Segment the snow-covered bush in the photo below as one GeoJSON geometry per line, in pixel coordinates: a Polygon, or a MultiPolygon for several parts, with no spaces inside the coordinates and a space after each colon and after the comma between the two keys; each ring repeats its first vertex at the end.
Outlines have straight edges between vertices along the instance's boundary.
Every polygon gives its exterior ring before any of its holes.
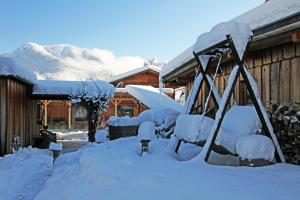
{"type": "Polygon", "coordinates": [[[71,97],[74,102],[78,102],[80,103],[87,109],[88,113],[88,129],[89,141],[94,143],[95,139],[95,134],[101,120],[100,117],[104,111],[108,108],[109,101],[112,97],[115,89],[112,85],[107,83],[103,81],[83,81],[81,87],[77,88],[77,90],[73,91],[71,97]]]}

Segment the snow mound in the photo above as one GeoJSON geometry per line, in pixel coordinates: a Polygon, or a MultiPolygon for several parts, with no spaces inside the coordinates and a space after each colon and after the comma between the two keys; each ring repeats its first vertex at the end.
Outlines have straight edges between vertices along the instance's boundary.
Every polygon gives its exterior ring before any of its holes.
{"type": "Polygon", "coordinates": [[[9,154],[3,157],[0,157],[0,187],[1,199],[9,200],[20,199],[33,199],[35,196],[43,186],[48,177],[50,176],[52,167],[52,158],[49,151],[44,151],[29,147],[21,149],[13,154],[9,154]]]}
{"type": "Polygon", "coordinates": [[[275,147],[271,139],[265,136],[261,135],[251,135],[247,136],[244,136],[240,138],[237,142],[236,146],[237,152],[241,158],[242,160],[249,159],[247,160],[259,159],[263,159],[271,161],[274,159],[275,147]]]}
{"type": "Polygon", "coordinates": [[[189,142],[204,141],[206,140],[210,132],[211,126],[213,125],[214,121],[214,120],[208,117],[201,115],[193,115],[181,114],[177,119],[175,128],[174,132],[176,136],[189,142]]]}
{"type": "MultiPolygon", "coordinates": [[[[217,166],[205,164],[194,159],[181,162],[165,151],[168,144],[168,140],[157,139],[152,141],[151,145],[152,149],[151,154],[141,157],[137,152],[139,145],[139,137],[130,137],[106,142],[100,145],[94,144],[89,144],[85,148],[72,153],[62,155],[56,161],[52,175],[39,193],[35,198],[37,200],[70,199],[90,200],[103,199],[115,200],[126,199],[141,199],[145,200],[162,199],[182,200],[183,199],[199,199],[199,193],[203,199],[230,199],[234,200],[247,199],[263,200],[268,199],[276,200],[285,199],[297,199],[299,192],[299,187],[300,167],[286,164],[275,164],[267,167],[253,168],[217,166]]],[[[190,146],[194,148],[199,148],[192,145],[190,146]]]]}
{"type": "MultiPolygon", "coordinates": [[[[234,106],[226,113],[217,137],[215,143],[224,147],[233,153],[236,153],[236,144],[239,138],[245,135],[249,135],[258,133],[261,127],[255,108],[252,106],[234,106]]],[[[215,120],[205,116],[201,115],[191,115],[181,114],[177,119],[175,128],[174,132],[176,136],[189,142],[194,142],[205,141],[210,138],[211,131],[214,125],[215,120]]]]}
{"type": "Polygon", "coordinates": [[[98,130],[95,135],[95,141],[98,143],[102,143],[106,141],[107,140],[107,136],[108,134],[107,130],[101,129],[102,130],[98,130]]]}
{"type": "Polygon", "coordinates": [[[152,122],[149,121],[141,123],[138,129],[138,137],[142,140],[150,140],[154,138],[155,138],[155,124],[152,122]]]}

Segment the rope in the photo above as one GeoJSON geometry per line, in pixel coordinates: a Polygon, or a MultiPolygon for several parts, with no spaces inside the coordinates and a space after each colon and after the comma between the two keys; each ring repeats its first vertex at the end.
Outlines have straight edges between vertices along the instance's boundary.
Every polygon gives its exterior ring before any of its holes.
{"type": "MultiPolygon", "coordinates": [[[[204,108],[204,112],[202,113],[202,117],[203,116],[205,115],[209,100],[209,99],[211,95],[212,89],[214,86],[215,79],[218,71],[219,70],[222,57],[221,55],[220,55],[216,69],[214,76],[213,75],[212,85],[210,85],[210,90],[207,98],[206,99],[205,105],[204,108]]],[[[203,117],[201,118],[203,119],[203,117]]]]}

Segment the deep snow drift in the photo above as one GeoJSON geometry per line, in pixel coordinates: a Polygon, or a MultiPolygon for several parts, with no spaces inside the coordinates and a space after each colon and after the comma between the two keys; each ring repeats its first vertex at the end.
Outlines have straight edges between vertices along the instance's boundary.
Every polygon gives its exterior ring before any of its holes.
{"type": "Polygon", "coordinates": [[[39,192],[43,185],[50,175],[53,163],[52,162],[52,156],[48,150],[43,150],[35,149],[28,147],[20,150],[14,154],[10,154],[0,158],[0,199],[7,200],[14,200],[16,199],[29,200],[33,199],[35,195],[39,192]]]}
{"type": "MultiPolygon", "coordinates": [[[[142,200],[165,199],[179,200],[186,199],[197,199],[201,198],[206,200],[213,199],[230,199],[234,200],[247,199],[270,199],[274,200],[279,199],[297,199],[300,186],[300,167],[286,164],[279,164],[258,168],[242,167],[216,166],[203,163],[199,157],[186,161],[180,161],[172,154],[168,152],[168,140],[157,139],[150,142],[150,153],[142,157],[138,154],[140,146],[139,137],[130,137],[107,142],[102,144],[89,144],[77,152],[66,154],[60,157],[55,164],[53,174],[48,180],[44,187],[36,197],[37,200],[58,199],[104,199],[108,200],[131,199],[144,199],[142,200]]],[[[200,149],[191,145],[182,145],[181,153],[186,153],[179,156],[183,159],[198,154],[200,149]]]]}

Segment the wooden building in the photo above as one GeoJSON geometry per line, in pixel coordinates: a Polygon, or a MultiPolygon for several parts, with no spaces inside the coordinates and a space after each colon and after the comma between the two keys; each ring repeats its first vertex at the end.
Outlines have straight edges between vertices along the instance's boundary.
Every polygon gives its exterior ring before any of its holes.
{"type": "Polygon", "coordinates": [[[34,138],[39,135],[40,127],[38,124],[38,120],[40,116],[39,107],[39,101],[35,100],[30,97],[32,91],[33,85],[32,77],[25,76],[25,77],[17,73],[25,70],[21,69],[15,69],[13,64],[5,59],[6,60],[1,59],[0,62],[0,131],[0,156],[12,152],[12,144],[15,137],[19,137],[20,141],[20,146],[23,147],[34,144],[34,138]]]}
{"type": "MultiPolygon", "coordinates": [[[[234,19],[238,22],[243,23],[248,23],[254,34],[246,59],[247,65],[254,76],[257,82],[264,104],[268,109],[273,104],[285,101],[300,103],[300,90],[298,85],[300,80],[300,7],[291,7],[290,3],[298,3],[294,0],[283,6],[274,5],[274,1],[269,1],[258,7],[234,19]],[[269,12],[276,13],[276,15],[268,15],[269,12]]],[[[162,69],[162,77],[164,82],[180,86],[185,86],[189,93],[197,70],[197,64],[193,56],[193,48],[191,47],[185,51],[170,62],[162,69]]],[[[221,95],[223,91],[233,64],[230,57],[222,60],[221,65],[223,73],[219,72],[216,78],[215,83],[221,95]]],[[[247,104],[249,100],[242,78],[239,78],[234,94],[234,99],[240,104],[247,104]]],[[[201,107],[208,93],[207,88],[200,92],[196,107],[201,107]]],[[[213,74],[217,62],[212,62],[209,73],[213,74]]],[[[211,101],[209,105],[213,106],[211,101]]]]}
{"type": "MultiPolygon", "coordinates": [[[[112,77],[110,82],[116,87],[116,91],[114,96],[111,100],[107,111],[103,117],[103,121],[107,121],[110,116],[136,116],[140,114],[144,110],[148,109],[143,103],[139,101],[128,93],[126,92],[125,87],[128,85],[138,85],[151,86],[155,88],[159,88],[159,78],[160,68],[153,66],[144,66],[112,77]]],[[[172,93],[168,95],[174,95],[172,93]]]]}

